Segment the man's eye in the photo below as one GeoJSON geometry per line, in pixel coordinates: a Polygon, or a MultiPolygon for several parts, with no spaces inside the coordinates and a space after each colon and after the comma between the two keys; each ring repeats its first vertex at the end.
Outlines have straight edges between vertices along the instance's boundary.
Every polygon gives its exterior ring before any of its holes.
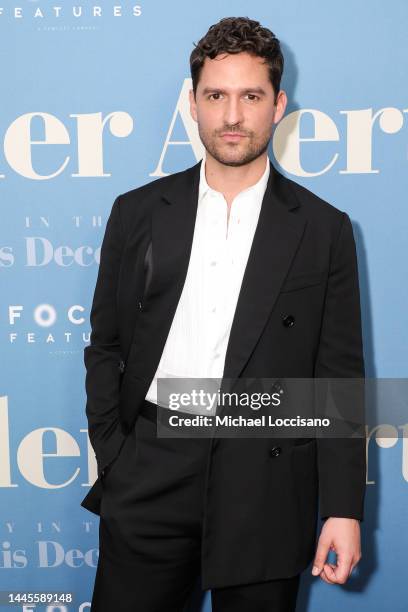
{"type": "MultiPolygon", "coordinates": [[[[222,93],[221,95],[218,91],[217,93],[209,94],[208,98],[210,99],[217,100],[221,99],[222,93]]],[[[249,101],[255,101],[259,99],[259,96],[258,96],[254,94],[246,94],[247,97],[249,97],[249,101]]]]}

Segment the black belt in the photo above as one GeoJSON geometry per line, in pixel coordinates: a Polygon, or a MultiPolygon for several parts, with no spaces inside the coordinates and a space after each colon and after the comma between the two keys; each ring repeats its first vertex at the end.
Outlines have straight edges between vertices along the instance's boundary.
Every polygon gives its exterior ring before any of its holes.
{"type": "MultiPolygon", "coordinates": [[[[145,399],[143,402],[139,411],[139,414],[141,414],[146,418],[150,420],[155,423],[159,422],[158,421],[158,411],[160,408],[160,406],[145,399]]],[[[166,411],[180,415],[184,417],[190,418],[194,416],[194,413],[187,413],[180,410],[174,411],[166,407],[162,407],[161,410],[166,411]]]]}

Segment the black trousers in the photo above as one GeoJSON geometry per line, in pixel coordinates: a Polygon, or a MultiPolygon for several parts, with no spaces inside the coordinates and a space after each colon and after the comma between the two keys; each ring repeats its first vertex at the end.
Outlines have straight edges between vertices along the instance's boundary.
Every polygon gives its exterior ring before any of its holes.
{"type": "MultiPolygon", "coordinates": [[[[99,536],[99,556],[90,612],[182,612],[200,576],[201,536],[203,513],[204,481],[210,442],[210,438],[174,438],[158,437],[156,433],[156,405],[145,401],[133,431],[127,436],[118,456],[109,467],[102,478],[103,493],[100,513],[99,536]]],[[[253,584],[218,588],[211,590],[212,612],[293,612],[295,608],[300,575],[294,577],[253,584]]]]}

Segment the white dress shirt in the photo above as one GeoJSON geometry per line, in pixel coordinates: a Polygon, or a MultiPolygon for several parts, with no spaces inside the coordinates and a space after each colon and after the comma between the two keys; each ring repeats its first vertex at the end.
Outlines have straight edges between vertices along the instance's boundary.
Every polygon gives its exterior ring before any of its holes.
{"type": "Polygon", "coordinates": [[[157,378],[177,377],[188,378],[222,378],[228,341],[238,298],[270,171],[270,162],[267,156],[265,171],[257,183],[241,191],[232,201],[229,218],[227,223],[228,206],[223,194],[211,188],[205,179],[205,156],[201,164],[197,212],[190,259],[185,282],[157,370],[146,396],[147,400],[157,404],[157,378]]]}

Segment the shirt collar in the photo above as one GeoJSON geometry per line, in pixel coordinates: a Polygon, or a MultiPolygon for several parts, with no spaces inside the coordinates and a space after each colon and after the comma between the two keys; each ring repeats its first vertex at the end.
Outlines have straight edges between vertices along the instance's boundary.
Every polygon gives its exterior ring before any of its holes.
{"type": "MultiPolygon", "coordinates": [[[[269,178],[270,170],[270,161],[267,155],[265,169],[263,174],[257,182],[253,185],[241,191],[240,193],[250,192],[254,191],[253,195],[258,195],[262,198],[266,189],[267,183],[269,178]]],[[[203,198],[206,193],[210,192],[219,193],[208,185],[205,175],[205,154],[200,165],[199,197],[199,202],[203,198]]]]}

